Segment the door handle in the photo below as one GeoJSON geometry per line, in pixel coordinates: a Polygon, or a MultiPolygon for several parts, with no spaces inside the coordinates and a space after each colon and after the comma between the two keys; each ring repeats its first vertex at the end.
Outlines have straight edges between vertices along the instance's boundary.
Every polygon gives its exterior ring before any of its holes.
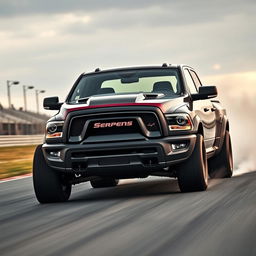
{"type": "Polygon", "coordinates": [[[207,112],[211,109],[208,108],[204,108],[204,112],[207,112]]]}

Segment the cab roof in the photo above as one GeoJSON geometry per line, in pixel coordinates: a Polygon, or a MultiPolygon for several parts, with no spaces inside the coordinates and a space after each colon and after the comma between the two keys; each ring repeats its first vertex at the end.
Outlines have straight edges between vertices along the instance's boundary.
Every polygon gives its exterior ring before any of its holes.
{"type": "Polygon", "coordinates": [[[88,72],[84,72],[83,75],[93,74],[100,73],[112,72],[119,71],[139,70],[142,69],[165,69],[180,68],[185,67],[183,66],[189,67],[188,65],[180,64],[172,64],[162,63],[164,64],[157,66],[159,65],[151,66],[140,66],[128,67],[114,68],[101,70],[100,68],[96,68],[94,71],[88,72]]]}

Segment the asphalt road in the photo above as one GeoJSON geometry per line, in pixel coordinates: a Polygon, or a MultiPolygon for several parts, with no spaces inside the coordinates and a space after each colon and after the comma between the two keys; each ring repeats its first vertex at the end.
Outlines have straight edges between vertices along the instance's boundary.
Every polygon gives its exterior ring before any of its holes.
{"type": "Polygon", "coordinates": [[[179,192],[176,180],[168,179],[155,179],[135,180],[131,183],[121,184],[117,188],[99,189],[93,189],[86,183],[74,186],[71,200],[66,203],[46,205],[39,205],[33,193],[31,178],[1,183],[0,188],[0,255],[38,256],[49,255],[96,255],[129,255],[133,256],[142,255],[180,255],[199,256],[242,255],[247,256],[256,255],[256,171],[224,180],[212,180],[208,191],[182,194],[179,192]]]}

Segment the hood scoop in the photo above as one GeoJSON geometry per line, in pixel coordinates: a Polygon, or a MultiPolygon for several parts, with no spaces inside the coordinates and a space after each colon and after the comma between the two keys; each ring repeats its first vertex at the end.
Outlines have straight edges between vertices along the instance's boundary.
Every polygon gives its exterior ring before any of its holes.
{"type": "Polygon", "coordinates": [[[110,104],[127,103],[135,103],[137,100],[138,94],[131,94],[123,95],[125,94],[120,95],[117,94],[113,95],[105,95],[95,96],[91,97],[89,101],[86,102],[90,104],[88,105],[97,105],[110,104]]]}
{"type": "Polygon", "coordinates": [[[84,104],[88,103],[88,101],[90,97],[86,97],[78,99],[77,103],[78,102],[79,103],[83,103],[84,104]]]}
{"type": "Polygon", "coordinates": [[[99,105],[111,104],[126,103],[132,103],[143,102],[144,100],[157,99],[163,98],[165,95],[162,93],[140,93],[136,94],[129,94],[101,95],[96,95],[89,98],[81,98],[79,101],[79,103],[86,103],[90,106],[99,105]]]}
{"type": "Polygon", "coordinates": [[[144,99],[145,100],[152,99],[156,99],[163,98],[165,95],[162,93],[143,93],[144,99]]]}

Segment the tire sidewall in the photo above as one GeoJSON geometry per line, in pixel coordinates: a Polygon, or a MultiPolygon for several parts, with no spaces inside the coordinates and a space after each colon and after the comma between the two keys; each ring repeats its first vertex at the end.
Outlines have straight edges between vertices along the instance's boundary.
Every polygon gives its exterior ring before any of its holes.
{"type": "Polygon", "coordinates": [[[35,193],[38,200],[41,204],[42,203],[63,202],[68,200],[70,196],[71,192],[71,184],[64,184],[59,173],[48,166],[45,160],[42,149],[42,145],[39,145],[36,149],[34,154],[33,167],[33,184],[35,193]]]}
{"type": "Polygon", "coordinates": [[[196,141],[193,152],[192,153],[188,160],[179,166],[177,176],[178,176],[178,180],[179,186],[182,192],[202,191],[206,190],[206,189],[208,185],[208,168],[206,151],[204,143],[204,139],[202,135],[198,133],[196,140],[196,141]]]}

